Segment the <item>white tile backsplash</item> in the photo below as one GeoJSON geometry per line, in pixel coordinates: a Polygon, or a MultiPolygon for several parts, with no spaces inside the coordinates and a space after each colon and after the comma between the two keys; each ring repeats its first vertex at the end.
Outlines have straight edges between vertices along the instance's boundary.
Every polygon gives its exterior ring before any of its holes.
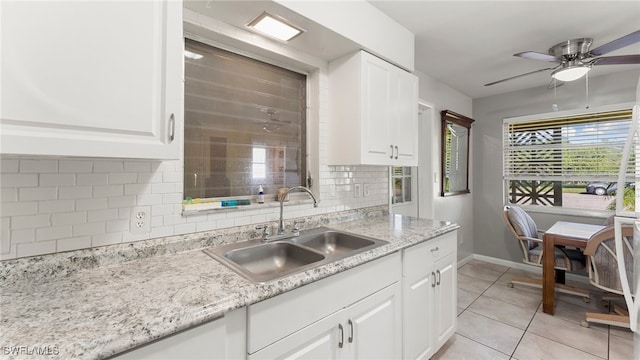
{"type": "Polygon", "coordinates": [[[38,186],[38,174],[21,174],[5,172],[3,170],[0,180],[0,186],[4,188],[10,187],[29,186],[38,186]]]}
{"type": "Polygon", "coordinates": [[[27,188],[18,188],[19,192],[18,197],[19,201],[45,200],[52,200],[57,199],[57,187],[29,187],[27,188]]]}
{"type": "MultiPolygon", "coordinates": [[[[112,159],[60,159],[0,158],[1,169],[0,180],[2,187],[0,202],[0,259],[9,259],[168,236],[264,222],[276,222],[279,216],[279,207],[250,208],[200,214],[184,217],[181,213],[182,187],[182,161],[139,161],[112,159]],[[151,232],[146,234],[133,234],[129,232],[129,217],[132,206],[151,205],[151,232]]],[[[311,204],[285,205],[285,219],[387,204],[388,172],[387,167],[361,166],[321,166],[318,182],[320,205],[314,209],[311,204]],[[370,197],[354,197],[353,185],[357,184],[369,183],[370,197]]]]}
{"type": "Polygon", "coordinates": [[[88,173],[92,172],[93,166],[93,161],[87,160],[59,160],[59,173],[88,173]]]}
{"type": "Polygon", "coordinates": [[[57,173],[58,169],[58,160],[38,160],[22,159],[19,163],[19,172],[22,173],[57,173]]]}
{"type": "Polygon", "coordinates": [[[82,224],[87,222],[87,212],[65,212],[63,213],[56,213],[50,214],[51,221],[51,225],[56,226],[65,225],[82,224]]]}
{"type": "Polygon", "coordinates": [[[15,245],[16,247],[15,257],[25,257],[38,255],[52,253],[56,252],[57,245],[55,240],[51,240],[49,241],[45,241],[29,243],[19,243],[15,245]]]}
{"type": "Polygon", "coordinates": [[[3,198],[0,207],[0,217],[11,216],[38,214],[38,202],[5,202],[3,198]]]}

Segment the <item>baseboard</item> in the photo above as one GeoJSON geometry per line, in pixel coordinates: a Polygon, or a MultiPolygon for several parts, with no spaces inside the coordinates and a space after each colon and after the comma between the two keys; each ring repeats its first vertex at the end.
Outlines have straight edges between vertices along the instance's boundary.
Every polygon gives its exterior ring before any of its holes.
{"type": "MultiPolygon", "coordinates": [[[[519,262],[515,262],[511,261],[487,256],[478,254],[473,254],[458,262],[458,267],[462,266],[467,263],[473,259],[485,262],[508,267],[519,269],[537,274],[537,275],[542,276],[542,268],[535,266],[519,262]]],[[[582,283],[589,283],[588,276],[571,273],[566,273],[566,279],[569,280],[582,283]]]]}
{"type": "Polygon", "coordinates": [[[471,254],[466,257],[462,259],[458,260],[457,265],[458,269],[459,268],[474,259],[474,254],[471,254]]]}

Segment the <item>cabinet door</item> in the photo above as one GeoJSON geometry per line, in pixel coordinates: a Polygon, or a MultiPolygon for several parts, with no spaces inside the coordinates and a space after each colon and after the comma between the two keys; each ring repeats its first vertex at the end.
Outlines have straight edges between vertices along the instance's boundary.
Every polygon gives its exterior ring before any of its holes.
{"type": "Polygon", "coordinates": [[[363,163],[374,165],[389,165],[391,161],[390,157],[393,149],[389,132],[392,113],[391,92],[392,65],[363,52],[362,67],[362,120],[362,148],[363,163]]]}
{"type": "Polygon", "coordinates": [[[422,276],[409,278],[405,279],[403,286],[403,359],[428,359],[435,353],[434,348],[433,323],[434,319],[432,310],[434,306],[433,300],[435,287],[435,272],[427,272],[422,276]]]}
{"type": "Polygon", "coordinates": [[[442,241],[436,239],[404,249],[403,266],[403,359],[428,359],[435,353],[434,326],[434,309],[435,305],[434,301],[436,281],[436,274],[434,268],[434,262],[438,259],[442,241]]]}
{"type": "Polygon", "coordinates": [[[246,357],[246,308],[241,308],[228,313],[224,317],[186,330],[124,353],[116,355],[117,360],[150,360],[163,359],[167,360],[176,359],[240,359],[246,357]]]}
{"type": "Polygon", "coordinates": [[[248,360],[261,359],[338,359],[344,347],[344,328],[340,329],[340,316],[343,316],[343,311],[339,311],[282,339],[248,356],[248,360]],[[342,348],[338,347],[342,338],[342,348]]]}
{"type": "Polygon", "coordinates": [[[396,95],[394,103],[396,107],[394,120],[392,123],[392,130],[394,149],[394,161],[401,166],[418,166],[418,80],[416,76],[400,69],[394,69],[394,87],[396,95]]]}
{"type": "Polygon", "coordinates": [[[436,274],[435,301],[435,320],[436,349],[440,348],[456,331],[457,309],[457,296],[456,257],[455,253],[443,257],[435,263],[436,274]]]}
{"type": "Polygon", "coordinates": [[[0,3],[0,21],[2,25],[0,60],[0,122],[2,153],[18,154],[175,159],[179,157],[179,138],[182,127],[182,3],[173,1],[11,1],[0,3]]]}
{"type": "Polygon", "coordinates": [[[345,326],[345,341],[349,346],[347,358],[362,359],[399,359],[401,355],[401,320],[400,285],[396,283],[380,291],[347,308],[348,316],[345,326]]]}

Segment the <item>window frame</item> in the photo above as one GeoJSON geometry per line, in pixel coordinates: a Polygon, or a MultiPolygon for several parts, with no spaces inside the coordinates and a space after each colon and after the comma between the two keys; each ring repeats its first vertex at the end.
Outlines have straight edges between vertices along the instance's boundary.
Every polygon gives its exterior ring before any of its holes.
{"type": "Polygon", "coordinates": [[[413,167],[407,166],[390,166],[391,180],[391,205],[406,205],[411,204],[415,202],[415,198],[414,194],[416,190],[412,188],[413,176],[417,176],[417,174],[414,174],[413,167]],[[401,181],[402,189],[402,202],[396,202],[395,189],[395,181],[399,179],[401,181]],[[410,199],[407,202],[405,199],[407,195],[406,184],[407,179],[409,182],[409,190],[408,194],[410,199]],[[394,170],[394,168],[401,168],[401,174],[397,175],[394,170]],[[407,168],[409,173],[407,175],[407,168]]]}
{"type": "Polygon", "coordinates": [[[510,123],[525,122],[535,120],[540,120],[551,119],[560,117],[577,116],[595,113],[632,109],[635,104],[634,102],[600,106],[592,108],[578,109],[531,115],[503,118],[502,125],[502,144],[503,157],[502,170],[502,183],[503,205],[517,205],[523,207],[526,211],[537,213],[567,215],[600,218],[608,216],[612,214],[613,210],[578,209],[576,208],[568,208],[556,206],[547,206],[523,204],[513,204],[510,202],[509,181],[505,174],[505,157],[506,159],[505,146],[506,128],[505,124],[510,123]]]}

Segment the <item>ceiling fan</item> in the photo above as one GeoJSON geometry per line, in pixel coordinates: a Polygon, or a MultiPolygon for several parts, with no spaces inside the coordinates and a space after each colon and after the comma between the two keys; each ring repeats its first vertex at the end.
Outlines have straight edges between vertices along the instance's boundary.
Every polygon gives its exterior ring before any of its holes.
{"type": "Polygon", "coordinates": [[[640,30],[638,30],[594,49],[589,51],[593,38],[582,38],[565,41],[557,44],[548,49],[548,54],[531,51],[527,51],[514,54],[514,56],[530,59],[558,63],[558,65],[514,76],[500,80],[485,84],[485,86],[489,86],[525,76],[545,71],[552,70],[552,77],[557,80],[564,81],[573,81],[585,75],[593,66],[598,65],[640,64],[640,54],[636,55],[626,55],[603,57],[598,57],[640,41],[640,30]]]}

